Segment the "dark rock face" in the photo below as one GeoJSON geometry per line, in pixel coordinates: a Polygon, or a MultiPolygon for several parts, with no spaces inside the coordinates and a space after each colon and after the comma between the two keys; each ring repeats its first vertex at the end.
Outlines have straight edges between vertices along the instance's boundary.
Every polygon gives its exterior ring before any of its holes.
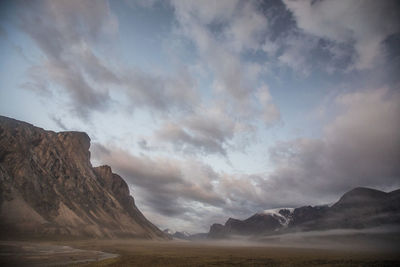
{"type": "Polygon", "coordinates": [[[262,233],[269,231],[273,231],[282,225],[280,224],[278,219],[272,216],[263,214],[256,214],[243,221],[231,218],[229,218],[224,227],[226,234],[233,235],[252,235],[262,233]]]}
{"type": "Polygon", "coordinates": [[[384,203],[389,194],[378,190],[366,188],[359,187],[352,190],[344,194],[331,208],[338,210],[342,209],[355,208],[363,208],[366,206],[373,205],[373,206],[385,204],[384,203]]]}
{"type": "Polygon", "coordinates": [[[278,218],[275,217],[270,215],[262,214],[255,214],[249,218],[244,221],[245,227],[244,233],[253,234],[268,232],[274,231],[282,226],[278,218]]]}
{"type": "Polygon", "coordinates": [[[63,235],[83,237],[129,237],[152,238],[167,238],[162,232],[145,218],[135,205],[134,200],[130,195],[128,186],[121,177],[113,173],[109,166],[92,167],[90,161],[90,139],[85,132],[63,132],[57,133],[41,129],[27,123],[0,116],[0,235],[35,235],[46,236],[63,235]]]}
{"type": "Polygon", "coordinates": [[[244,222],[240,220],[232,218],[229,218],[226,222],[224,226],[224,230],[226,233],[227,234],[238,234],[246,231],[246,226],[244,222]]]}
{"type": "Polygon", "coordinates": [[[216,239],[223,238],[227,237],[227,234],[225,230],[224,225],[215,223],[216,224],[211,225],[208,236],[208,238],[212,238],[216,239]]]}
{"type": "Polygon", "coordinates": [[[209,238],[216,239],[228,237],[234,235],[244,235],[242,236],[251,235],[249,236],[270,233],[281,229],[287,226],[286,222],[291,218],[292,213],[287,209],[281,209],[276,212],[279,214],[273,213],[258,213],[244,220],[240,220],[232,218],[230,218],[226,221],[225,225],[217,224],[213,224],[210,229],[208,236],[209,238]]]}
{"type": "Polygon", "coordinates": [[[178,231],[174,233],[173,236],[175,238],[187,240],[189,240],[190,236],[191,235],[185,232],[182,232],[178,231]]]}
{"type": "Polygon", "coordinates": [[[314,224],[315,220],[317,220],[324,216],[329,208],[328,206],[306,206],[302,207],[299,207],[294,210],[292,219],[290,222],[289,226],[292,227],[302,226],[303,228],[308,226],[309,224],[312,225],[314,224]]]}
{"type": "Polygon", "coordinates": [[[323,229],[342,228],[362,228],[375,227],[387,224],[398,225],[400,224],[400,191],[398,190],[389,193],[367,188],[357,188],[348,192],[341,197],[338,202],[333,205],[326,213],[323,217],[316,221],[316,226],[323,229]]]}
{"type": "Polygon", "coordinates": [[[282,216],[277,216],[276,213],[268,214],[258,213],[245,220],[239,220],[230,218],[224,225],[218,224],[212,225],[208,236],[210,238],[225,238],[234,235],[245,235],[250,236],[274,234],[284,233],[296,231],[306,231],[336,229],[358,229],[392,225],[400,226],[400,190],[398,190],[387,193],[377,190],[366,188],[356,188],[344,194],[333,206],[307,206],[296,208],[292,212],[288,209],[281,209],[277,212],[282,216]]]}

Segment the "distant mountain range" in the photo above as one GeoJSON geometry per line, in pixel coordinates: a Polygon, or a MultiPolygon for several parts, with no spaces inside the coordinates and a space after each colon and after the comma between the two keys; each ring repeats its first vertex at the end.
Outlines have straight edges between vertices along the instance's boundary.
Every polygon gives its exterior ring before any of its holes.
{"type": "Polygon", "coordinates": [[[120,237],[131,237],[151,239],[168,239],[169,237],[147,220],[135,205],[134,199],[130,196],[128,185],[120,176],[112,172],[110,166],[91,167],[89,150],[90,139],[86,133],[80,132],[58,132],[46,131],[27,123],[0,116],[0,237],[15,236],[29,237],[30,236],[47,237],[62,236],[107,238],[120,237]]]}
{"type": "Polygon", "coordinates": [[[344,194],[336,203],[331,206],[306,206],[293,209],[289,208],[273,209],[258,213],[244,220],[229,218],[224,225],[220,224],[213,224],[210,228],[207,238],[214,239],[227,238],[235,235],[244,236],[254,236],[286,233],[304,231],[310,231],[334,229],[361,229],[393,225],[400,226],[400,190],[396,190],[388,193],[373,189],[360,187],[352,190],[344,194]]]}
{"type": "Polygon", "coordinates": [[[173,232],[173,231],[169,229],[165,229],[163,232],[168,235],[172,237],[173,238],[188,240],[191,235],[191,234],[187,233],[189,232],[184,231],[180,232],[180,231],[173,232]]]}
{"type": "Polygon", "coordinates": [[[197,240],[203,240],[207,239],[208,235],[207,233],[201,233],[191,234],[185,231],[177,231],[175,232],[169,229],[165,229],[163,232],[169,236],[174,239],[187,240],[192,240],[190,241],[197,240]]]}

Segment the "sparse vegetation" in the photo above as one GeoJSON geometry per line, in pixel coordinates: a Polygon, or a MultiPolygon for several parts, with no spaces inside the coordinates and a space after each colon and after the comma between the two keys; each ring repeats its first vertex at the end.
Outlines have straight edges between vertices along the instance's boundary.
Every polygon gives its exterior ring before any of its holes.
{"type": "Polygon", "coordinates": [[[78,265],[76,266],[188,266],[400,266],[400,257],[396,253],[364,251],[345,251],[338,249],[334,250],[298,248],[237,245],[218,243],[174,242],[129,241],[119,240],[117,241],[102,241],[96,242],[92,241],[78,242],[73,242],[72,246],[77,246],[84,249],[92,249],[105,251],[120,254],[118,258],[78,265]]]}

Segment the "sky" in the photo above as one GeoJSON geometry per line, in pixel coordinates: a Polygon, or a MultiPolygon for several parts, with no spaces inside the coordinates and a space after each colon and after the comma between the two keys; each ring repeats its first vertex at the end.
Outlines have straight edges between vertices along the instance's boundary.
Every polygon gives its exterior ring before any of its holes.
{"type": "Polygon", "coordinates": [[[272,0],[268,1],[212,0],[120,0],[112,1],[98,0],[20,1],[0,1],[0,114],[30,123],[48,130],[59,131],[86,131],[91,139],[91,161],[94,166],[106,164],[125,179],[139,209],[158,227],[194,233],[207,231],[212,223],[223,223],[230,217],[242,219],[265,209],[332,203],[352,188],[362,186],[388,191],[400,188],[400,5],[398,1],[354,0],[272,0]]]}

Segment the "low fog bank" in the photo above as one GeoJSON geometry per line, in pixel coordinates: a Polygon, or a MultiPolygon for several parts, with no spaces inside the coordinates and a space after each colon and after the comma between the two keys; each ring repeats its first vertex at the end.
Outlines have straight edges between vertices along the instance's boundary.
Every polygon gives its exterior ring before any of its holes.
{"type": "Polygon", "coordinates": [[[391,226],[389,227],[382,227],[366,229],[338,229],[321,231],[299,232],[277,235],[266,236],[258,239],[258,240],[269,245],[302,247],[347,250],[361,250],[400,251],[400,226],[391,226]]]}
{"type": "Polygon", "coordinates": [[[251,246],[258,247],[262,246],[275,247],[312,248],[336,250],[367,251],[394,252],[400,252],[400,226],[396,225],[395,226],[381,227],[365,229],[341,229],[301,232],[297,232],[282,234],[254,237],[235,236],[225,239],[201,241],[193,241],[204,245],[223,246],[251,246]]]}

